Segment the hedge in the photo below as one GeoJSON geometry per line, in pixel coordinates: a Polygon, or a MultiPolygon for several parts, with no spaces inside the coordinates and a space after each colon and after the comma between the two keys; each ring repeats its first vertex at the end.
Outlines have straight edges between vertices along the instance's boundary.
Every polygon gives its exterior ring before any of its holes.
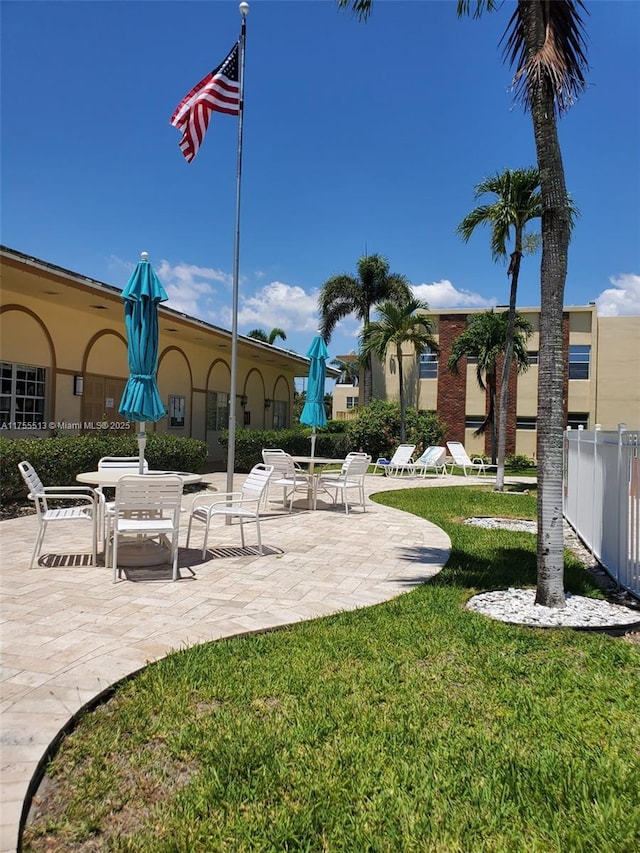
{"type": "MultiPolygon", "coordinates": [[[[22,439],[8,439],[0,437],[0,500],[7,502],[27,494],[24,483],[17,466],[20,461],[29,461],[37,471],[44,485],[73,485],[78,473],[96,470],[100,458],[104,456],[138,456],[138,443],[134,435],[82,436],[22,439]]],[[[208,453],[207,444],[201,440],[152,433],[147,436],[145,455],[151,469],[202,472],[208,453]]]]}

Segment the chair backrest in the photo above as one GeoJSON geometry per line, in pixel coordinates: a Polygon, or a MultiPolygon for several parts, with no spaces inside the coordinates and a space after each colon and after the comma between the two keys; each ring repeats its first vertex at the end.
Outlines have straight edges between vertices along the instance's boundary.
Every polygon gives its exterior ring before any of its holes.
{"type": "MultiPolygon", "coordinates": [[[[113,469],[126,469],[139,470],[139,456],[119,457],[107,456],[101,458],[98,463],[98,470],[113,469]]],[[[149,469],[148,463],[145,458],[143,461],[143,469],[146,473],[149,469]]]]}
{"type": "Polygon", "coordinates": [[[39,515],[47,511],[47,503],[43,484],[39,476],[31,464],[27,461],[23,461],[17,464],[21,474],[27,486],[29,498],[33,500],[38,514],[39,515]]]}
{"type": "Polygon", "coordinates": [[[354,454],[351,458],[346,461],[343,467],[343,471],[345,479],[351,479],[355,477],[360,477],[365,475],[371,462],[371,456],[367,454],[354,454]]]}
{"type": "Polygon", "coordinates": [[[344,473],[348,465],[353,458],[362,457],[367,457],[371,462],[371,457],[363,451],[355,451],[347,454],[347,455],[342,465],[341,472],[344,473]]]}
{"type": "Polygon", "coordinates": [[[275,449],[263,449],[262,453],[263,459],[263,464],[273,468],[273,474],[274,478],[282,477],[291,478],[295,478],[295,464],[291,455],[281,450],[275,449]]]}
{"type": "Polygon", "coordinates": [[[415,449],[416,445],[414,444],[400,444],[396,450],[390,462],[391,465],[405,464],[409,462],[415,449]]]}
{"type": "Polygon", "coordinates": [[[274,471],[274,466],[262,463],[257,463],[250,471],[242,486],[241,490],[243,498],[254,498],[259,500],[264,492],[274,471]]]}
{"type": "Polygon", "coordinates": [[[179,515],[183,490],[183,479],[176,475],[168,474],[163,476],[153,477],[141,475],[127,475],[120,478],[115,488],[115,512],[117,516],[122,512],[133,511],[149,513],[173,513],[175,522],[179,515]]]}
{"type": "Polygon", "coordinates": [[[446,455],[446,449],[441,446],[428,446],[420,457],[416,460],[416,464],[421,465],[435,466],[444,464],[446,455]]]}
{"type": "Polygon", "coordinates": [[[452,441],[447,441],[447,447],[456,464],[460,466],[469,466],[473,464],[467,453],[464,447],[460,442],[452,441]]]}

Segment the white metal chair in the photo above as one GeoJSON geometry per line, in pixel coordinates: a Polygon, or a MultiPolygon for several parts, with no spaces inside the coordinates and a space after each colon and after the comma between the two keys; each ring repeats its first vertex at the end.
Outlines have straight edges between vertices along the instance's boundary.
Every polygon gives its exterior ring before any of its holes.
{"type": "Polygon", "coordinates": [[[314,497],[314,510],[317,502],[317,492],[320,488],[330,493],[335,492],[332,498],[335,505],[338,501],[338,495],[341,491],[346,514],[349,515],[348,489],[358,489],[359,502],[352,502],[351,506],[360,505],[366,511],[364,488],[364,478],[371,461],[371,456],[367,454],[354,454],[343,466],[342,470],[337,477],[329,473],[318,476],[314,497]]]}
{"type": "Polygon", "coordinates": [[[487,474],[489,469],[494,468],[498,466],[485,463],[481,457],[470,458],[462,443],[455,441],[447,441],[447,447],[453,460],[451,467],[451,474],[456,466],[463,468],[464,477],[468,476],[467,470],[476,471],[483,475],[487,474]]]}
{"type": "Polygon", "coordinates": [[[404,443],[398,446],[391,459],[380,458],[376,461],[373,472],[375,474],[380,467],[384,473],[390,476],[397,475],[409,470],[408,466],[411,464],[416,445],[404,443]]]}
{"type": "Polygon", "coordinates": [[[243,523],[246,519],[255,521],[257,534],[259,554],[263,554],[260,526],[260,510],[265,492],[268,488],[270,478],[274,470],[272,466],[258,463],[251,470],[239,491],[209,495],[196,495],[192,504],[187,533],[187,548],[189,544],[192,524],[194,520],[204,523],[205,529],[202,556],[206,557],[207,543],[211,519],[216,515],[238,519],[240,524],[241,542],[244,548],[245,540],[243,523]]]}
{"type": "Polygon", "coordinates": [[[178,580],[179,523],[183,490],[183,481],[178,475],[167,474],[162,476],[128,475],[121,477],[116,487],[113,515],[108,516],[108,540],[110,544],[113,561],[113,581],[116,582],[121,570],[118,569],[118,550],[121,538],[129,537],[139,541],[142,537],[162,537],[169,547],[173,581],[178,580]]]}
{"type": "MultiPolygon", "coordinates": [[[[273,467],[273,472],[269,486],[283,486],[283,508],[289,500],[289,513],[292,509],[296,490],[304,489],[308,493],[309,485],[309,477],[294,461],[291,455],[280,449],[262,449],[263,464],[273,467]]],[[[265,494],[265,504],[268,499],[268,490],[265,494]]]]}
{"type": "Polygon", "coordinates": [[[22,461],[17,465],[28,489],[28,498],[35,502],[39,528],[29,568],[33,567],[34,560],[39,556],[45,533],[48,524],[60,522],[77,522],[92,525],[92,555],[93,565],[97,564],[97,538],[98,500],[94,490],[86,486],[44,486],[33,466],[27,461],[22,461]],[[54,509],[49,507],[50,500],[72,502],[76,504],[54,509]]]}
{"type": "Polygon", "coordinates": [[[446,459],[446,448],[442,446],[428,446],[425,450],[414,462],[410,463],[407,467],[410,472],[415,474],[419,473],[422,477],[426,477],[427,472],[432,469],[438,474],[445,476],[447,470],[446,459]]]}

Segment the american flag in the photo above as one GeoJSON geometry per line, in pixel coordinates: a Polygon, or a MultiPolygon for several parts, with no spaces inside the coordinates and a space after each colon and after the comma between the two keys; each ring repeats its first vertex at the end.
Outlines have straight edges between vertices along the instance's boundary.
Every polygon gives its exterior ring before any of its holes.
{"type": "Polygon", "coordinates": [[[212,111],[216,111],[233,115],[238,115],[240,111],[240,93],[238,67],[239,41],[234,46],[223,62],[195,86],[181,101],[170,120],[170,124],[183,132],[179,145],[187,162],[191,162],[195,157],[206,133],[212,111]]]}

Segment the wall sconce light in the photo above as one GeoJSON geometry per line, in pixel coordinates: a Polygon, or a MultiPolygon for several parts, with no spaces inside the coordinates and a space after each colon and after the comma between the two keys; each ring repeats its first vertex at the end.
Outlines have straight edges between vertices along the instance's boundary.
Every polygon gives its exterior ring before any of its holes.
{"type": "Polygon", "coordinates": [[[247,405],[247,399],[248,399],[246,395],[240,395],[240,403],[243,408],[247,405]]]}
{"type": "Polygon", "coordinates": [[[83,396],[84,380],[82,375],[75,375],[73,382],[73,394],[76,396],[83,396]]]}
{"type": "Polygon", "coordinates": [[[264,402],[264,406],[265,410],[270,408],[272,404],[272,400],[268,398],[265,398],[264,402]]]}

